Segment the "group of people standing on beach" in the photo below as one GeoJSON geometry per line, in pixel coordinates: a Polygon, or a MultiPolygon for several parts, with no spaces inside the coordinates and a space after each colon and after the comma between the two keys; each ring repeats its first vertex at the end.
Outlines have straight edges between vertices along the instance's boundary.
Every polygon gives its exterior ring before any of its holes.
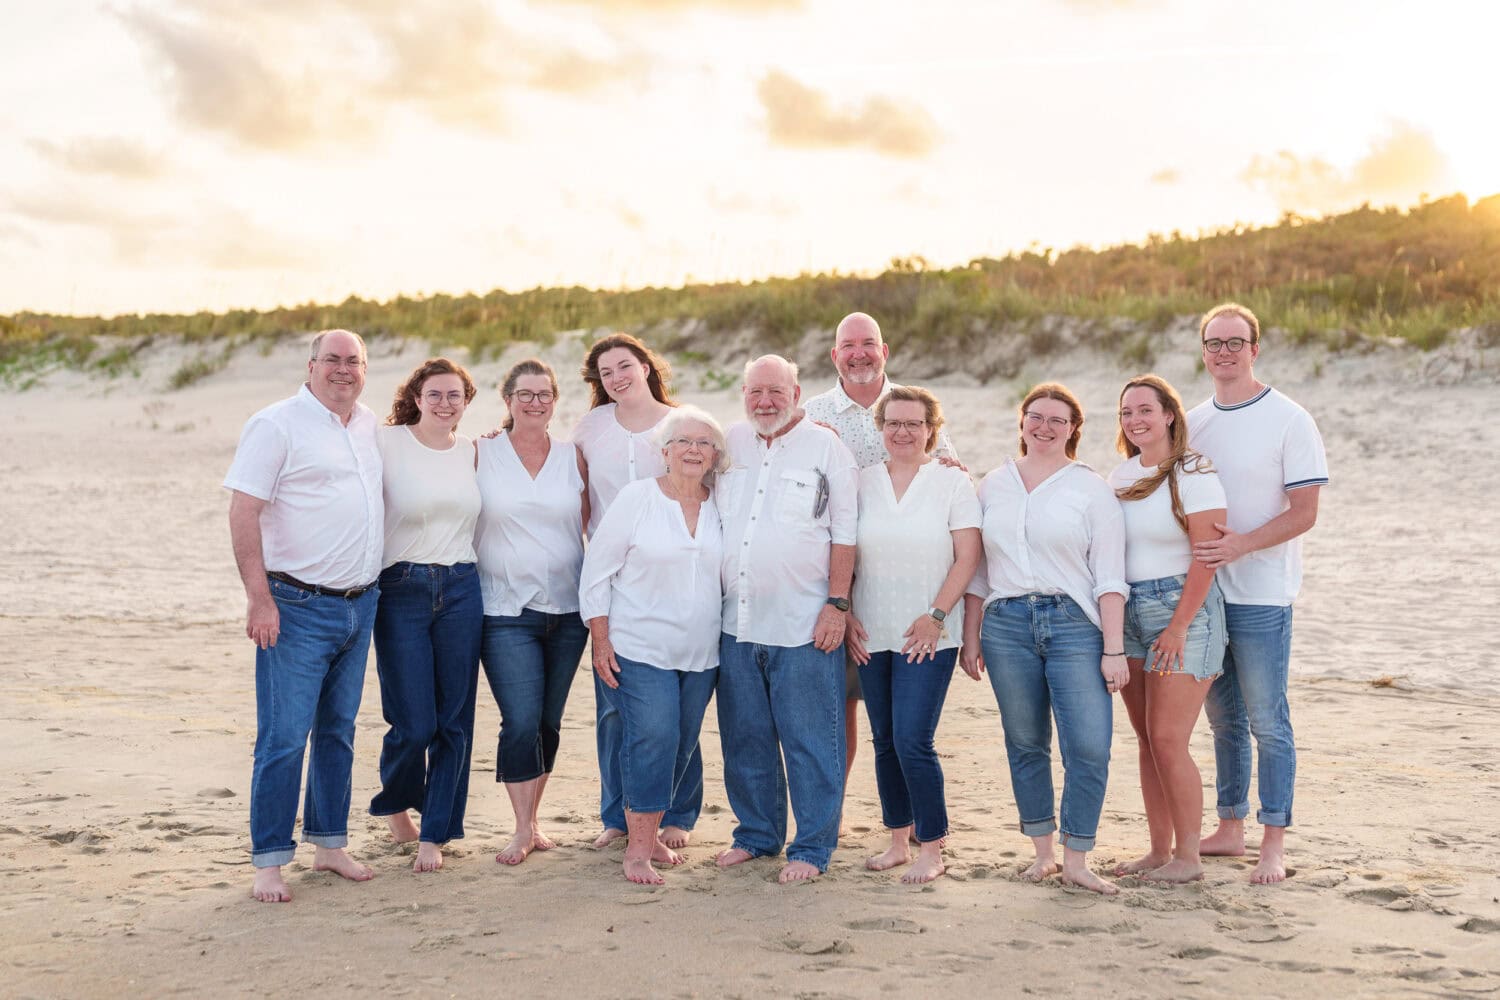
{"type": "Polygon", "coordinates": [[[400,385],[384,425],[359,401],[368,365],[363,340],[344,329],[315,337],[302,390],[249,419],[226,480],[233,547],[248,600],[246,635],[256,644],[257,734],[250,804],[255,899],[285,902],[305,753],[308,757],[301,839],[315,845],[313,866],[359,882],[373,873],[346,853],[355,721],[372,636],[386,724],[371,814],[385,817],[396,840],[417,842],[416,871],[441,868],[443,844],[462,837],[480,669],[501,710],[496,769],[515,813],[515,834],[495,859],[511,866],[554,846],[536,816],[559,751],[565,704],[586,645],[594,674],[602,846],[625,837],[623,874],[634,883],[661,884],[660,869],[680,863],[703,805],[702,719],[716,699],[725,790],[738,825],[716,863],[725,867],[786,853],[781,883],[816,878],[836,850],[863,699],[888,847],[865,864],[920,884],[942,876],[949,825],[935,735],[952,675],[988,676],[1000,713],[1019,825],[1036,855],[1020,874],[1113,894],[1119,887],[1089,868],[1108,777],[1116,694],[1136,731],[1150,850],[1113,872],[1174,883],[1201,877],[1201,855],[1243,855],[1255,740],[1262,835],[1254,883],[1285,878],[1284,832],[1291,823],[1295,750],[1287,699],[1292,604],[1302,578],[1299,536],[1313,525],[1327,461],[1312,417],[1253,375],[1262,335],[1254,313],[1231,302],[1202,317],[1199,348],[1215,394],[1189,412],[1172,385],[1150,373],[1128,380],[1120,393],[1116,442],[1125,459],[1106,479],[1076,459],[1085,414],[1074,394],[1056,382],[1032,387],[1017,410],[1018,454],[974,484],[947,435],[935,394],[887,378],[888,347],[872,317],[854,312],[838,324],[831,353],[838,382],[804,401],[795,363],[771,354],[747,362],[740,388],[746,419],[725,429],[706,411],[671,399],[669,366],[636,337],[616,333],[592,344],[581,368],[592,402],[568,441],[550,434],[560,390],[553,369],[535,358],[512,366],[499,387],[508,416],[500,429],[471,441],[456,429],[477,389],[465,368],[443,357],[425,361],[400,385]],[[1205,707],[1215,739],[1218,829],[1202,839],[1202,783],[1188,740],[1205,707]],[[1059,802],[1051,780],[1054,726],[1065,777],[1059,802]]]}

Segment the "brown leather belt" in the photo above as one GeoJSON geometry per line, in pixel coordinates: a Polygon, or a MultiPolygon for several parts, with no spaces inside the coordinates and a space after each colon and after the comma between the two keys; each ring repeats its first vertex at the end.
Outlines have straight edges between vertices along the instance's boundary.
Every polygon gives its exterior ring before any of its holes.
{"type": "Polygon", "coordinates": [[[366,585],[361,587],[341,589],[309,584],[299,580],[285,573],[277,571],[267,571],[267,577],[317,595],[348,599],[358,598],[371,589],[375,584],[366,585]]]}

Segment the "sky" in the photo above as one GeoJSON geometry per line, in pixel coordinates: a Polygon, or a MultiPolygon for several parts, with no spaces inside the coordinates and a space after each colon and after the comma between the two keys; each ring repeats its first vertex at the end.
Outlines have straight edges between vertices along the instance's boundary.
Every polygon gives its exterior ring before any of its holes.
{"type": "Polygon", "coordinates": [[[900,256],[947,266],[1033,247],[1098,246],[1342,209],[1500,192],[1500,129],[1494,128],[1492,54],[1500,37],[1500,4],[1364,0],[1026,0],[887,2],[873,0],[0,0],[0,314],[178,312],[561,285],[617,288],[759,278],[813,271],[876,272],[900,256]]]}

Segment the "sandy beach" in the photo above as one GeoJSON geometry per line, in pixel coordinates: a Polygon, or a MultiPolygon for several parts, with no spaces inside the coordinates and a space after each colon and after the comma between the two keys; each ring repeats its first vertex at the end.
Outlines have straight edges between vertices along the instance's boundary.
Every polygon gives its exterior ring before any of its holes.
{"type": "MultiPolygon", "coordinates": [[[[1296,824],[1287,837],[1293,876],[1279,887],[1248,885],[1253,858],[1211,860],[1201,883],[1166,889],[1127,878],[1113,899],[1013,877],[1030,845],[1017,831],[997,712],[989,687],[956,676],[938,735],[953,820],[948,876],[916,888],[862,868],[884,839],[867,742],[849,789],[845,837],[828,873],[811,885],[778,887],[772,859],[721,872],[711,861],[731,833],[714,712],[705,721],[706,810],[684,864],[655,889],[621,879],[619,851],[587,847],[597,828],[592,689],[582,664],[568,709],[559,764],[541,812],[559,847],[510,869],[492,861],[510,833],[510,807],[493,778],[498,711],[481,684],[467,840],[451,844],[443,872],[419,876],[365,808],[377,785],[376,760],[383,727],[372,660],[356,740],[351,848],[378,876],[358,886],[310,869],[309,847],[287,871],[295,902],[264,906],[249,899],[248,792],[255,723],[252,648],[243,635],[244,600],[230,551],[222,480],[245,418],[300,384],[305,343],[242,351],[226,369],[175,393],[163,386],[192,348],[151,348],[139,373],[105,381],[58,371],[33,390],[0,392],[0,517],[8,536],[0,552],[0,796],[0,968],[7,997],[319,995],[616,997],[1065,995],[1442,996],[1500,994],[1500,705],[1492,680],[1500,664],[1499,394],[1491,378],[1424,378],[1421,361],[1374,354],[1321,360],[1267,344],[1256,372],[1311,410],[1325,437],[1333,477],[1306,545],[1307,577],[1296,610],[1291,704],[1300,747],[1296,824]]],[[[1014,406],[1029,383],[1055,377],[1078,391],[1088,412],[1082,456],[1103,473],[1114,465],[1114,397],[1129,370],[1094,354],[1037,365],[1013,382],[982,386],[962,375],[908,378],[898,349],[889,366],[896,380],[930,385],[945,403],[952,439],[978,476],[1014,451],[1014,406]]],[[[1103,872],[1147,843],[1130,725],[1119,707],[1110,785],[1093,865],[1103,872]]],[[[429,352],[423,343],[375,340],[364,401],[383,416],[396,382],[429,352]]],[[[545,348],[564,386],[554,430],[565,436],[585,405],[576,337],[545,348]]],[[[493,384],[519,351],[472,366],[483,389],[460,429],[475,435],[496,425],[503,411],[493,384]]],[[[698,368],[681,372],[677,393],[728,421],[739,415],[738,394],[698,368]]],[[[1154,366],[1194,404],[1210,392],[1189,343],[1154,366]]],[[[1211,786],[1212,755],[1204,722],[1192,744],[1211,786]]],[[[822,391],[831,376],[810,371],[804,391],[822,391]]]]}

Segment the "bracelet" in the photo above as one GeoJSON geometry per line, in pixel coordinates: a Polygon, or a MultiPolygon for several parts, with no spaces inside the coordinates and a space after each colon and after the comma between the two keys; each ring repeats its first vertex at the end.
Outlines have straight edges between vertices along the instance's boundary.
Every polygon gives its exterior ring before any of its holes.
{"type": "Polygon", "coordinates": [[[1123,651],[1114,653],[1107,652],[1103,653],[1103,657],[1107,658],[1112,657],[1122,657],[1126,656],[1126,652],[1123,651]]]}

